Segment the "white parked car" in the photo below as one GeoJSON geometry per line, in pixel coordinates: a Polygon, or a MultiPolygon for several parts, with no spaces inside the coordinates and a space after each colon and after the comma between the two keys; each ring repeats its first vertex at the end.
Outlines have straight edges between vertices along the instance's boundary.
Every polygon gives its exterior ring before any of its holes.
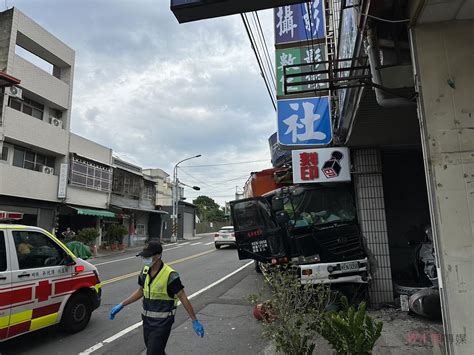
{"type": "Polygon", "coordinates": [[[216,249],[220,249],[221,246],[224,245],[236,246],[236,241],[234,231],[234,227],[232,226],[224,226],[214,235],[215,239],[214,240],[216,249]]]}

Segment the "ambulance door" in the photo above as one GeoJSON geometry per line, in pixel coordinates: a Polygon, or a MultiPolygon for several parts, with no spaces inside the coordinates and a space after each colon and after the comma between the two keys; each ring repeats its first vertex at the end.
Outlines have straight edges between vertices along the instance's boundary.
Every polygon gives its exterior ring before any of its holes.
{"type": "Polygon", "coordinates": [[[70,259],[66,252],[48,236],[37,230],[18,229],[20,230],[11,230],[16,256],[12,263],[12,287],[24,290],[23,294],[29,298],[30,302],[13,304],[9,332],[9,337],[48,326],[57,323],[60,319],[61,306],[67,295],[56,295],[57,291],[54,285],[56,279],[69,279],[72,274],[72,267],[68,266],[70,259]]]}
{"type": "Polygon", "coordinates": [[[0,341],[4,340],[7,336],[8,328],[9,324],[11,307],[10,300],[12,292],[11,285],[10,252],[9,245],[6,234],[0,229],[0,341]]]}

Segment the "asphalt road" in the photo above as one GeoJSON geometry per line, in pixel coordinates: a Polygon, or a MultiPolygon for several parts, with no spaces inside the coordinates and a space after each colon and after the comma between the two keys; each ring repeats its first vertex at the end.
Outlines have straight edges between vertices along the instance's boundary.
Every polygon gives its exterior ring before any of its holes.
{"type": "MultiPolygon", "coordinates": [[[[259,278],[251,266],[243,267],[249,260],[239,261],[235,249],[226,247],[216,250],[213,244],[213,236],[207,235],[202,238],[164,247],[163,260],[179,272],[188,297],[200,291],[191,301],[206,330],[206,337],[201,339],[194,334],[190,320],[182,306],[178,307],[174,328],[167,349],[168,354],[201,353],[205,354],[256,353],[265,347],[260,340],[258,324],[249,325],[249,306],[245,299],[252,288],[256,290],[259,278]],[[216,285],[208,287],[230,274],[232,275],[216,285]],[[239,336],[236,331],[243,331],[239,336]],[[232,273],[241,268],[240,272],[232,273]]],[[[137,302],[124,308],[113,321],[108,319],[109,310],[137,288],[137,275],[142,266],[140,258],[135,258],[136,251],[112,256],[93,259],[92,261],[98,268],[103,287],[101,307],[94,312],[87,328],[81,332],[73,335],[66,334],[57,326],[48,328],[22,336],[0,344],[0,355],[15,354],[123,354],[140,354],[145,350],[140,323],[141,303],[137,302]]]]}

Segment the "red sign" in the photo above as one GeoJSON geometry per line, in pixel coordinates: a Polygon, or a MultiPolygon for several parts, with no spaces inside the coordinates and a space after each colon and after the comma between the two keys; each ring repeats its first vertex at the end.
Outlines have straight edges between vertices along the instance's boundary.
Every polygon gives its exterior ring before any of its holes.
{"type": "Polygon", "coordinates": [[[300,174],[302,180],[313,180],[319,178],[318,159],[318,154],[315,152],[303,152],[299,154],[300,166],[300,174]]]}

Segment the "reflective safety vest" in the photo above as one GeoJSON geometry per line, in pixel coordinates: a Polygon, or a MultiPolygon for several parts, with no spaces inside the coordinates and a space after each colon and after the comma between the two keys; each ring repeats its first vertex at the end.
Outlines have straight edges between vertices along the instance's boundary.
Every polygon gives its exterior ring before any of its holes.
{"type": "Polygon", "coordinates": [[[149,266],[145,266],[142,271],[141,277],[145,279],[143,289],[143,309],[142,313],[145,317],[157,319],[162,319],[167,318],[175,313],[178,301],[178,297],[170,298],[167,292],[168,279],[171,273],[176,271],[169,266],[163,263],[163,267],[150,284],[149,266]]]}

